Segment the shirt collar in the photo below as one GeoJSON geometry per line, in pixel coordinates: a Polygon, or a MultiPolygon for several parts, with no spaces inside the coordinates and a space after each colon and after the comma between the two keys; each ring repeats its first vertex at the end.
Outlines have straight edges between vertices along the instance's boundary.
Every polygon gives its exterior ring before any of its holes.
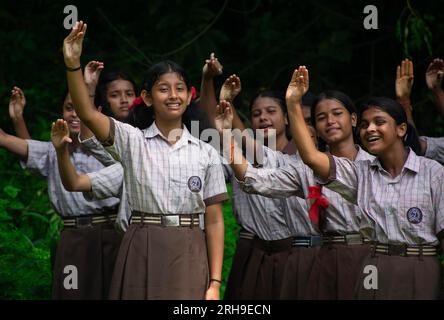
{"type": "MultiPolygon", "coordinates": [[[[404,171],[404,168],[408,169],[416,173],[418,173],[420,169],[420,162],[419,155],[418,157],[412,149],[408,147],[406,150],[408,152],[408,156],[406,161],[404,164],[403,169],[404,171]]],[[[375,166],[379,168],[380,170],[384,170],[378,158],[376,157],[371,161],[370,166],[375,167],[375,166]]]]}
{"type": "MultiPolygon", "coordinates": [[[[144,130],[144,134],[145,138],[150,139],[154,138],[158,136],[166,141],[168,140],[161,132],[154,121],[151,126],[144,130]]],[[[198,139],[191,135],[186,126],[182,125],[183,131],[182,129],[182,134],[180,138],[175,144],[175,145],[182,142],[180,141],[185,141],[194,143],[195,144],[199,144],[199,139],[198,139]]]]}

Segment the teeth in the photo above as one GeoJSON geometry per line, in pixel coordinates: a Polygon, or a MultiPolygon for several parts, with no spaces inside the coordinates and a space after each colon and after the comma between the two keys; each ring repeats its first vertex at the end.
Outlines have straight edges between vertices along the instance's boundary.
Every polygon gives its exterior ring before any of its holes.
{"type": "Polygon", "coordinates": [[[372,136],[374,137],[369,137],[367,140],[370,142],[372,142],[380,139],[379,138],[379,137],[372,136]]]}

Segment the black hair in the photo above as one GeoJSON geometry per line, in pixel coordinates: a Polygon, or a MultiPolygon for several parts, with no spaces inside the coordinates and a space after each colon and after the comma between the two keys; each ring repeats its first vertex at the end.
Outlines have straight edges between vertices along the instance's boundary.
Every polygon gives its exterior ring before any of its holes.
{"type": "Polygon", "coordinates": [[[103,108],[101,112],[109,116],[114,116],[110,108],[110,106],[107,100],[107,92],[109,83],[116,80],[125,80],[130,82],[133,86],[135,93],[136,91],[136,85],[132,78],[129,75],[122,71],[109,71],[101,74],[96,88],[95,93],[94,103],[96,107],[100,106],[103,108]]]}
{"type": "MultiPolygon", "coordinates": [[[[150,93],[156,81],[164,74],[173,72],[178,74],[186,84],[188,90],[191,91],[191,86],[188,78],[183,68],[174,62],[167,60],[155,64],[150,67],[146,73],[144,79],[142,86],[142,90],[145,90],[150,93]]],[[[142,103],[132,108],[124,122],[132,125],[142,130],[151,126],[155,119],[154,110],[152,107],[148,107],[143,101],[142,103]]],[[[191,102],[185,111],[182,116],[182,123],[186,126],[189,131],[191,131],[191,125],[192,121],[199,121],[199,135],[204,129],[211,128],[206,114],[195,102],[191,101],[191,102]]]]}
{"type": "Polygon", "coordinates": [[[381,110],[385,112],[391,116],[395,121],[398,126],[403,123],[407,123],[407,131],[404,137],[403,141],[404,145],[410,147],[418,155],[420,151],[420,144],[418,135],[415,128],[408,122],[406,113],[404,109],[401,104],[394,100],[386,97],[372,97],[363,103],[360,113],[360,117],[367,110],[371,108],[376,108],[381,110]]]}
{"type": "Polygon", "coordinates": [[[270,98],[276,101],[280,107],[284,115],[285,114],[287,113],[287,108],[285,96],[285,93],[281,91],[277,90],[263,90],[256,93],[256,95],[250,100],[249,111],[250,109],[250,113],[255,102],[258,98],[270,98]]]}
{"type": "MultiPolygon", "coordinates": [[[[356,109],[355,105],[350,97],[344,93],[340,91],[336,90],[327,90],[320,93],[313,102],[311,109],[311,122],[314,128],[316,128],[316,108],[319,103],[324,100],[328,99],[332,99],[336,100],[343,105],[350,114],[350,115],[354,113],[358,115],[357,109],[356,109]]],[[[323,139],[318,136],[318,146],[319,150],[324,151],[326,150],[327,144],[323,139]]],[[[353,139],[355,144],[359,143],[359,137],[356,127],[353,127],[353,139]]]]}

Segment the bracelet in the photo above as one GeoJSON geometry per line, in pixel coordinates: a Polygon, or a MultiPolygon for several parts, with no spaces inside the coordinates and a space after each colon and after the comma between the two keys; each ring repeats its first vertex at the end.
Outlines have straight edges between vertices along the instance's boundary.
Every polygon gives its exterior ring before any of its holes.
{"type": "Polygon", "coordinates": [[[75,68],[66,67],[66,70],[69,72],[73,72],[81,69],[81,64],[79,67],[75,68]]]}
{"type": "Polygon", "coordinates": [[[222,283],[222,281],[217,279],[212,278],[211,280],[210,278],[210,282],[214,282],[212,281],[217,282],[220,284],[222,283]]]}

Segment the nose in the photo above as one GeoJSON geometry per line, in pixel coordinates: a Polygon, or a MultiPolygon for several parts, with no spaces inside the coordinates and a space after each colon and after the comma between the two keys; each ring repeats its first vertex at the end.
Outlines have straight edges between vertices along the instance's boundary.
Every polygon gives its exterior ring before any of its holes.
{"type": "Polygon", "coordinates": [[[174,98],[173,99],[177,97],[177,92],[176,88],[172,88],[170,92],[170,98],[174,98]]]}
{"type": "Polygon", "coordinates": [[[327,116],[327,122],[328,124],[332,124],[336,121],[334,121],[334,117],[330,112],[327,116]]]}
{"type": "Polygon", "coordinates": [[[128,98],[126,94],[125,93],[121,95],[121,102],[128,103],[128,98]]]}
{"type": "Polygon", "coordinates": [[[72,116],[75,118],[77,118],[77,115],[75,109],[72,109],[72,116]]]}
{"type": "Polygon", "coordinates": [[[369,133],[377,131],[376,130],[376,125],[373,123],[369,123],[367,129],[366,127],[366,131],[369,133]]]}

